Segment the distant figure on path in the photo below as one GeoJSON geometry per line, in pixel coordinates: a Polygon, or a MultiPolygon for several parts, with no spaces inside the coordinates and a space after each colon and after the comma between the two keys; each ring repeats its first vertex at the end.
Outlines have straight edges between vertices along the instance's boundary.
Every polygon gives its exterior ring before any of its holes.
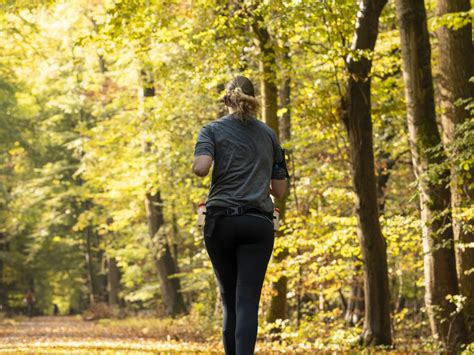
{"type": "Polygon", "coordinates": [[[258,326],[258,310],[261,291],[268,263],[272,253],[274,242],[273,212],[275,207],[269,194],[279,198],[285,194],[288,175],[284,154],[275,132],[264,123],[255,117],[260,106],[252,83],[247,77],[237,76],[227,84],[223,101],[229,110],[229,114],[207,124],[200,130],[194,153],[193,173],[201,177],[207,176],[214,161],[211,186],[206,204],[206,211],[204,227],[204,242],[218,282],[223,306],[223,341],[226,354],[248,355],[254,352],[258,326]]]}
{"type": "Polygon", "coordinates": [[[33,315],[34,306],[35,300],[32,290],[28,290],[26,294],[25,295],[24,301],[26,305],[27,309],[27,314],[30,319],[33,315]]]}
{"type": "Polygon", "coordinates": [[[57,304],[55,302],[53,305],[53,312],[54,316],[60,315],[59,314],[59,309],[57,304]]]}

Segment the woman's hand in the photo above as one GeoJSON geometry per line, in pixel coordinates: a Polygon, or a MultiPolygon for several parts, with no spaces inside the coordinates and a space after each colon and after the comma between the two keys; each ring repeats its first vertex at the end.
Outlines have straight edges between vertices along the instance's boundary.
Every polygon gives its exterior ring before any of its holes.
{"type": "Polygon", "coordinates": [[[213,161],[212,157],[211,156],[203,155],[199,155],[201,156],[196,156],[194,160],[192,169],[195,174],[200,177],[204,177],[208,174],[213,161]]]}

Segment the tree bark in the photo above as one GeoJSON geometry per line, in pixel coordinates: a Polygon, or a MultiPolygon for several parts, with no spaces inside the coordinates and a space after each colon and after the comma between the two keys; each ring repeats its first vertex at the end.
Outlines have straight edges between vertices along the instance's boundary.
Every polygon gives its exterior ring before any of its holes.
{"type": "Polygon", "coordinates": [[[277,114],[278,108],[277,70],[276,55],[273,43],[270,34],[265,26],[263,18],[259,12],[253,17],[252,27],[257,39],[260,51],[260,57],[259,66],[262,77],[261,81],[262,113],[263,119],[267,125],[274,130],[278,137],[280,136],[278,120],[277,114]]]}
{"type": "MultiPolygon", "coordinates": [[[[101,248],[98,234],[97,234],[92,221],[88,221],[88,223],[82,231],[83,235],[84,255],[86,264],[87,284],[89,291],[89,301],[91,305],[95,303],[105,301],[106,295],[106,278],[104,272],[101,271],[102,259],[104,252],[101,248]]],[[[81,209],[82,213],[93,210],[93,203],[91,199],[85,199],[81,205],[81,209]]],[[[77,185],[81,186],[85,183],[80,176],[77,180],[77,185]]]]}
{"type": "Polygon", "coordinates": [[[107,279],[107,283],[108,305],[115,306],[119,304],[119,298],[118,294],[120,289],[120,271],[117,265],[115,258],[108,258],[107,263],[108,275],[107,279]]]}
{"type": "Polygon", "coordinates": [[[360,320],[364,317],[364,310],[365,306],[364,297],[364,283],[359,271],[360,271],[360,267],[355,267],[355,274],[352,280],[351,290],[344,315],[344,319],[347,324],[351,326],[358,324],[360,320]]]}
{"type": "MultiPolygon", "coordinates": [[[[342,103],[342,118],[349,137],[352,174],[356,200],[355,208],[358,222],[357,232],[361,245],[364,264],[364,282],[365,306],[364,329],[360,339],[364,346],[384,344],[389,346],[392,342],[390,315],[388,274],[387,265],[386,243],[380,227],[377,200],[372,134],[370,90],[371,79],[369,75],[371,67],[371,60],[365,56],[357,60],[350,54],[347,59],[347,71],[349,75],[346,94],[342,103]]],[[[359,9],[354,37],[351,50],[366,50],[373,51],[378,33],[379,18],[387,0],[361,0],[359,9]]]]}
{"type": "Polygon", "coordinates": [[[396,160],[391,158],[390,153],[382,151],[378,160],[376,169],[377,171],[376,177],[377,187],[377,195],[379,215],[383,215],[385,212],[385,206],[387,195],[387,187],[391,172],[394,166],[395,166],[396,160]]]}
{"type": "Polygon", "coordinates": [[[282,73],[282,83],[280,91],[280,108],[285,110],[279,121],[280,138],[282,142],[290,141],[291,137],[291,73],[290,75],[291,68],[291,64],[290,49],[288,45],[284,45],[283,48],[282,60],[281,60],[283,68],[282,73]]]}
{"type": "MultiPolygon", "coordinates": [[[[160,281],[160,286],[164,302],[167,315],[175,316],[182,313],[186,313],[186,309],[183,296],[180,290],[180,283],[179,278],[170,277],[178,272],[176,261],[174,260],[166,237],[159,237],[157,233],[164,223],[162,203],[163,203],[159,190],[155,193],[147,192],[145,202],[149,233],[151,243],[153,251],[155,263],[160,281]]],[[[153,76],[151,72],[143,69],[141,73],[143,94],[144,99],[154,97],[155,91],[153,76]]]]}
{"type": "Polygon", "coordinates": [[[463,312],[456,313],[456,307],[445,298],[449,295],[456,295],[459,291],[457,281],[453,235],[453,231],[451,227],[450,192],[445,182],[449,180],[449,170],[445,169],[437,176],[433,177],[433,168],[439,167],[446,159],[443,151],[435,153],[431,149],[441,144],[441,139],[436,122],[430,47],[424,0],[397,0],[397,16],[400,30],[404,75],[406,104],[410,146],[415,174],[417,178],[420,198],[425,276],[425,302],[433,335],[439,338],[447,348],[456,348],[466,337],[463,312]]]}
{"type": "MultiPolygon", "coordinates": [[[[263,119],[268,126],[273,129],[277,136],[280,137],[279,121],[277,115],[278,105],[277,70],[276,54],[273,41],[268,30],[265,26],[263,18],[260,13],[254,14],[252,25],[253,31],[257,39],[260,51],[260,59],[259,66],[262,77],[261,81],[262,113],[263,119]]],[[[268,322],[272,323],[279,319],[287,319],[287,288],[288,280],[286,275],[281,275],[277,281],[272,283],[273,294],[269,310],[266,318],[268,322]]],[[[276,207],[280,209],[280,219],[284,220],[286,208],[286,197],[277,201],[276,207]]],[[[274,256],[274,262],[280,263],[290,254],[286,248],[274,256]]],[[[276,237],[280,237],[278,231],[276,237]]]]}
{"type": "Polygon", "coordinates": [[[8,246],[6,238],[6,234],[0,231],[0,308],[2,312],[8,311],[8,286],[5,280],[4,273],[5,264],[4,261],[7,258],[8,246]]]}
{"type": "MultiPolygon", "coordinates": [[[[441,119],[443,130],[443,140],[448,146],[452,144],[455,138],[456,131],[470,116],[465,104],[455,104],[460,100],[466,100],[474,97],[474,83],[468,81],[474,74],[474,50],[472,42],[472,23],[470,22],[462,28],[456,30],[443,26],[437,30],[439,45],[439,79],[441,110],[441,119]]],[[[474,271],[474,247],[467,246],[474,241],[474,219],[461,218],[461,212],[467,208],[471,208],[474,200],[474,170],[472,166],[467,173],[456,167],[456,163],[451,165],[451,203],[453,211],[453,226],[457,269],[461,294],[467,298],[464,307],[465,316],[470,329],[470,337],[474,338],[474,272],[469,273],[469,269],[474,271]]],[[[437,15],[441,16],[451,13],[470,11],[471,7],[469,0],[458,0],[454,1],[442,0],[437,0],[437,15]]],[[[464,152],[454,149],[451,153],[451,161],[464,152]]]]}
{"type": "Polygon", "coordinates": [[[87,226],[83,231],[84,235],[84,239],[85,255],[84,253],[86,263],[87,277],[89,292],[89,300],[90,304],[94,304],[98,299],[97,295],[96,274],[95,269],[93,263],[92,238],[93,232],[91,226],[87,226]]]}
{"type": "Polygon", "coordinates": [[[160,285],[166,309],[167,315],[175,316],[181,313],[185,313],[186,309],[183,297],[180,291],[180,283],[178,278],[171,278],[169,277],[177,273],[177,268],[166,239],[161,238],[157,238],[157,233],[164,222],[162,208],[162,200],[159,192],[154,194],[146,193],[146,211],[149,229],[149,233],[153,246],[155,263],[160,280],[160,285]]]}

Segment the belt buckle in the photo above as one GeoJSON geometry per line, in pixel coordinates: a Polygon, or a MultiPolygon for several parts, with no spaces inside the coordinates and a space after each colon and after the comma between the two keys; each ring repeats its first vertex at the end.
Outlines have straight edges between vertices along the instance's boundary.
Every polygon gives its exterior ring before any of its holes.
{"type": "Polygon", "coordinates": [[[236,206],[238,207],[228,207],[226,211],[226,215],[231,216],[243,214],[242,213],[243,210],[241,206],[236,206]]]}

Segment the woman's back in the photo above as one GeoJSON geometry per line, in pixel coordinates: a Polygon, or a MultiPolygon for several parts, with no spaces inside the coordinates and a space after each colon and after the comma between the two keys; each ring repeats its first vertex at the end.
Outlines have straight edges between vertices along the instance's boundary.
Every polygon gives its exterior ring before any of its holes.
{"type": "Polygon", "coordinates": [[[243,120],[234,115],[229,114],[204,126],[199,135],[195,150],[196,154],[211,155],[214,160],[214,165],[212,177],[212,182],[206,206],[219,206],[224,207],[248,205],[256,207],[267,212],[273,211],[273,204],[269,192],[270,178],[284,178],[284,172],[273,170],[274,161],[281,161],[283,157],[275,134],[272,129],[256,118],[251,118],[243,120]]]}

